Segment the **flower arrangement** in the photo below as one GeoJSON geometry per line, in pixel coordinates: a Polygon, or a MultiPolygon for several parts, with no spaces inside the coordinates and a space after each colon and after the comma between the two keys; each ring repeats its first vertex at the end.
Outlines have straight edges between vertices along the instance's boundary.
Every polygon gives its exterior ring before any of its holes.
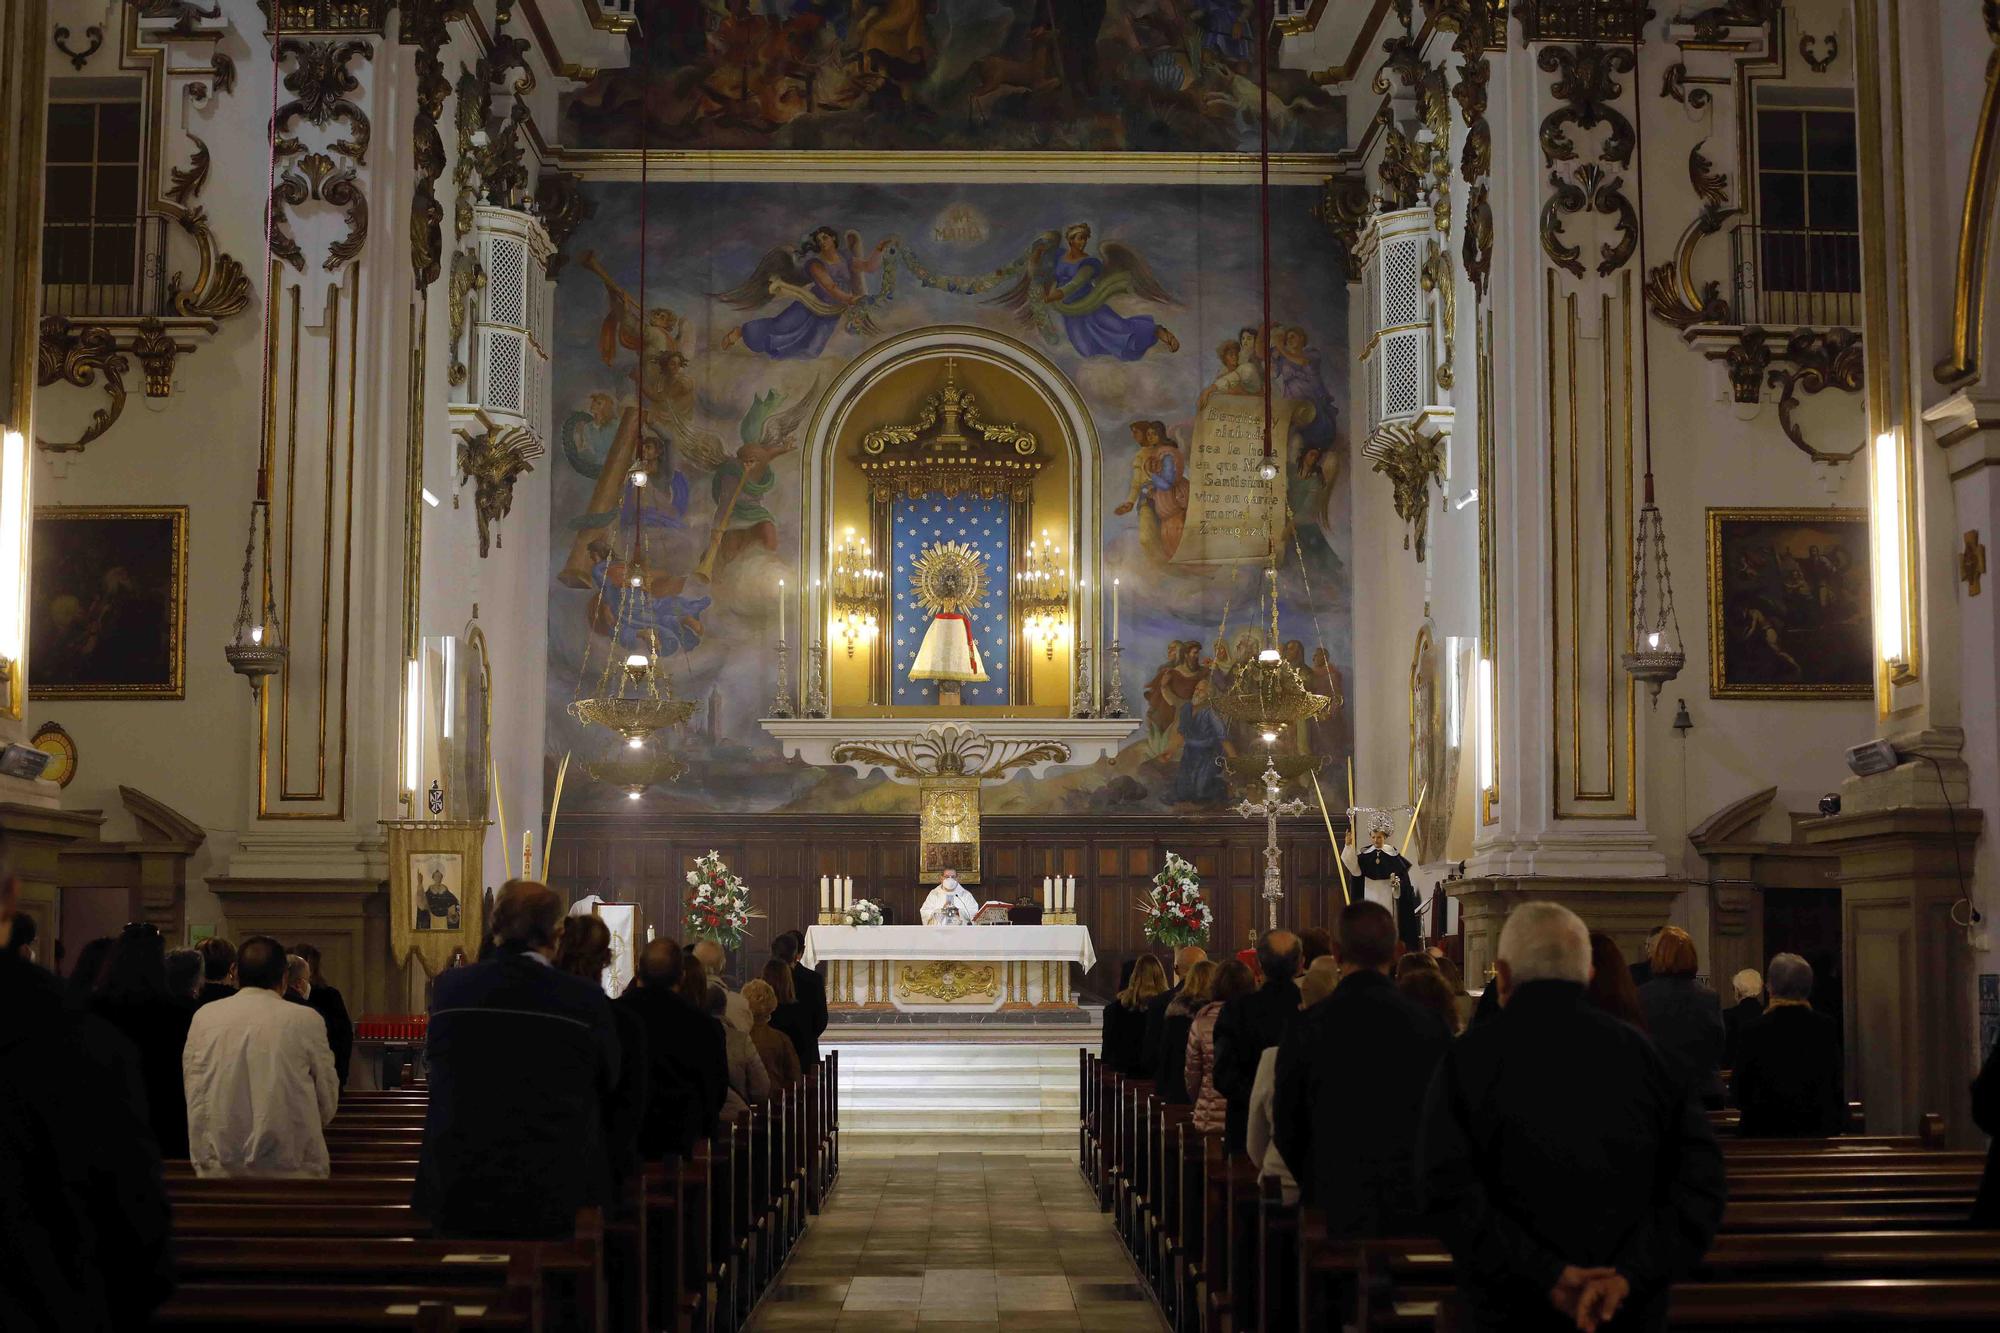
{"type": "Polygon", "coordinates": [[[696,860],[694,869],[687,872],[686,879],[690,889],[686,904],[685,935],[690,940],[710,939],[731,950],[739,948],[747,934],[749,921],[754,914],[750,911],[748,891],[741,878],[729,869],[716,851],[712,850],[696,860]]]}
{"type": "Polygon", "coordinates": [[[1154,876],[1152,887],[1139,904],[1144,935],[1154,942],[1175,948],[1206,943],[1212,923],[1212,911],[1202,898],[1198,874],[1190,862],[1170,852],[1163,869],[1154,876]]]}
{"type": "Polygon", "coordinates": [[[883,911],[879,904],[865,898],[855,900],[844,911],[845,924],[856,927],[870,927],[884,924],[883,911]]]}

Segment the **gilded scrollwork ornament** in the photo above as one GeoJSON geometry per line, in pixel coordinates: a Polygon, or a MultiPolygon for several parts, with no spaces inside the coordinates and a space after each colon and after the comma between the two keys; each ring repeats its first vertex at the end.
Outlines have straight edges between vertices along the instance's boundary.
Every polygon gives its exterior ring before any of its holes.
{"type": "Polygon", "coordinates": [[[1371,462],[1372,470],[1388,478],[1392,486],[1392,501],[1395,512],[1412,529],[1405,537],[1405,549],[1414,548],[1417,561],[1426,559],[1430,490],[1433,478],[1441,484],[1444,476],[1444,435],[1424,433],[1409,423],[1388,423],[1377,428],[1362,445],[1361,454],[1371,462]]]}
{"type": "Polygon", "coordinates": [[[484,286],[485,274],[471,251],[453,250],[447,295],[450,345],[450,361],[448,369],[448,382],[455,387],[464,384],[470,370],[461,357],[470,294],[484,286]]]}
{"type": "Polygon", "coordinates": [[[43,389],[59,382],[82,388],[91,387],[101,374],[109,402],[93,412],[90,423],[76,440],[64,442],[37,438],[37,446],[50,452],[79,452],[108,431],[120,418],[128,396],[123,379],[131,364],[108,328],[92,325],[76,326],[62,316],[45,316],[40,322],[37,361],[37,385],[43,389]]]}
{"type": "Polygon", "coordinates": [[[521,474],[533,470],[533,461],[543,455],[544,447],[526,427],[514,427],[477,433],[459,432],[457,463],[463,479],[474,482],[480,557],[488,557],[490,546],[501,546],[498,525],[511,511],[515,483],[521,474]]]}
{"type": "Polygon", "coordinates": [[[1494,221],[1487,184],[1482,180],[1468,192],[1465,213],[1465,234],[1462,241],[1461,257],[1468,279],[1473,285],[1477,297],[1483,299],[1490,281],[1492,257],[1495,241],[1494,221]]]}
{"type": "Polygon", "coordinates": [[[1330,175],[1323,182],[1322,197],[1312,210],[1314,216],[1326,226],[1331,234],[1336,253],[1349,283],[1360,281],[1361,264],[1357,254],[1359,237],[1368,217],[1370,202],[1366,179],[1358,174],[1342,173],[1330,175]]]}
{"type": "Polygon", "coordinates": [[[1624,91],[1615,76],[1633,72],[1636,62],[1632,49],[1586,42],[1575,48],[1553,46],[1544,48],[1536,58],[1540,70],[1557,75],[1549,91],[1565,104],[1550,112],[1541,122],[1539,137],[1547,165],[1575,159],[1579,153],[1568,131],[1571,127],[1588,132],[1607,125],[1610,130],[1597,155],[1597,160],[1628,167],[1637,139],[1631,121],[1612,104],[1624,91]]]}
{"type": "Polygon", "coordinates": [[[1677,62],[1667,68],[1662,78],[1661,97],[1679,102],[1695,111],[1706,110],[1712,103],[1712,95],[1705,89],[1690,85],[1689,75],[1685,62],[1677,62]]]}
{"type": "Polygon", "coordinates": [[[1421,271],[1420,284],[1423,290],[1430,293],[1438,312],[1443,354],[1435,367],[1435,379],[1440,388],[1453,388],[1455,374],[1454,365],[1456,342],[1456,297],[1455,276],[1449,251],[1432,240],[1421,271]]]}
{"type": "Polygon", "coordinates": [[[1690,151],[1689,170],[1691,185],[1702,206],[1677,243],[1672,260],[1651,269],[1645,278],[1645,300],[1653,315],[1681,330],[1700,324],[1730,323],[1733,314],[1717,279],[1697,284],[1693,272],[1694,253],[1701,240],[1720,231],[1727,220],[1742,211],[1727,206],[1727,175],[1716,171],[1701,152],[1705,139],[1690,151]]]}
{"type": "Polygon", "coordinates": [[[1732,387],[1734,401],[1741,404],[1756,404],[1760,398],[1763,378],[1773,358],[1773,352],[1770,343],[1774,332],[1762,326],[1749,325],[1742,328],[1735,343],[1728,347],[1722,355],[1732,387]]]}
{"type": "Polygon", "coordinates": [[[596,203],[582,191],[580,178],[572,172],[545,172],[538,178],[535,196],[542,224],[555,249],[546,266],[547,275],[553,281],[567,260],[564,247],[582,223],[595,213],[596,203]]]}
{"type": "Polygon", "coordinates": [[[1780,365],[1766,371],[1768,386],[1779,391],[1778,410],[1780,426],[1789,440],[1817,463],[1843,463],[1852,460],[1864,446],[1864,441],[1843,452],[1821,450],[1808,441],[1796,419],[1801,393],[1814,395],[1834,388],[1848,393],[1861,393],[1865,368],[1861,336],[1840,326],[1822,332],[1803,326],[1788,336],[1780,365]]]}
{"type": "Polygon", "coordinates": [[[84,69],[89,60],[102,47],[104,39],[104,29],[97,25],[88,26],[84,32],[89,45],[79,51],[69,45],[71,31],[67,26],[59,25],[53,29],[53,44],[59,52],[70,60],[74,69],[80,71],[84,69]]]}
{"type": "Polygon", "coordinates": [[[183,347],[169,334],[161,321],[154,317],[140,322],[132,341],[132,351],[139,359],[145,378],[145,394],[152,398],[163,398],[171,395],[174,364],[183,347]]]}
{"type": "Polygon", "coordinates": [[[428,289],[441,273],[443,208],[437,197],[436,186],[447,162],[438,127],[450,89],[440,54],[449,37],[447,24],[460,10],[459,0],[407,0],[402,9],[400,41],[414,47],[416,110],[413,122],[413,157],[418,180],[413,193],[410,227],[411,255],[414,282],[419,293],[428,289]]]}
{"type": "Polygon", "coordinates": [[[303,274],[306,259],[290,227],[289,212],[313,200],[343,211],[346,233],[329,246],[321,267],[331,273],[358,258],[367,240],[369,210],[359,175],[373,134],[367,114],[347,96],[361,86],[348,64],[357,57],[372,60],[372,44],[358,40],[286,39],[280,40],[280,53],[294,61],[282,84],[293,96],[273,116],[274,151],[287,165],[271,188],[270,243],[272,255],[303,274]],[[306,151],[299,137],[286,131],[299,120],[322,130],[340,124],[346,132],[322,150],[306,151]]]}
{"type": "Polygon", "coordinates": [[[169,168],[170,183],[165,193],[165,197],[183,208],[190,207],[207,183],[211,166],[210,152],[205,142],[200,137],[190,133],[188,137],[193,141],[195,148],[188,166],[184,168],[169,168]]]}
{"type": "Polygon", "coordinates": [[[192,285],[184,288],[180,271],[171,275],[168,285],[169,305],[176,315],[217,320],[234,317],[249,308],[252,296],[251,282],[241,262],[218,249],[203,209],[196,207],[182,211],[177,223],[196,243],[199,267],[192,285]]]}
{"type": "Polygon", "coordinates": [[[1622,193],[1623,177],[1609,175],[1600,164],[1587,163],[1577,168],[1573,180],[1554,170],[1548,180],[1554,191],[1544,203],[1540,220],[1541,244],[1551,261],[1580,279],[1584,274],[1580,248],[1563,242],[1564,218],[1588,212],[1616,217],[1617,240],[1601,244],[1597,273],[1605,277],[1620,270],[1635,252],[1638,239],[1638,218],[1631,201],[1622,193]]]}
{"type": "Polygon", "coordinates": [[[300,118],[322,130],[337,121],[346,125],[348,137],[330,144],[330,150],[352,160],[358,166],[364,164],[372,133],[369,117],[348,95],[361,88],[348,63],[356,57],[372,61],[373,45],[361,40],[333,41],[285,38],[281,43],[281,56],[292,56],[293,68],[283,76],[283,85],[294,97],[280,107],[274,119],[274,132],[280,135],[278,146],[281,157],[298,153],[299,141],[284,134],[291,122],[300,118]]]}

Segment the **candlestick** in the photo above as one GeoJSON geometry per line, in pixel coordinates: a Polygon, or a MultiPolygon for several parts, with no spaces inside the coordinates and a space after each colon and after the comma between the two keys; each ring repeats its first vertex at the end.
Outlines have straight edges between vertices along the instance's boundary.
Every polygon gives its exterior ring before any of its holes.
{"type": "Polygon", "coordinates": [[[523,829],[522,846],[521,874],[524,879],[532,878],[532,831],[523,829]]]}

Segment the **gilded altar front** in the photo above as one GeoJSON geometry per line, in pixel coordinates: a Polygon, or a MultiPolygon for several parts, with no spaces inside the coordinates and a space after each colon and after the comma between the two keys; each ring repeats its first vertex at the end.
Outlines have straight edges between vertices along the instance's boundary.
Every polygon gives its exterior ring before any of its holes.
{"type": "Polygon", "coordinates": [[[1096,963],[1087,928],[1069,924],[1033,926],[813,926],[808,932],[805,964],[826,967],[830,1010],[892,1010],[917,1013],[968,1013],[1077,1008],[1072,966],[1087,970],[1096,963]]]}

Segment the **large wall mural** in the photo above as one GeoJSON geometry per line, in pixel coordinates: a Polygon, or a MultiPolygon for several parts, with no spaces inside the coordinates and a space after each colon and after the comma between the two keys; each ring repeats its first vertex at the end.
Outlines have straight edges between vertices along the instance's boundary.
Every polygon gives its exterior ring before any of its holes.
{"type": "MultiPolygon", "coordinates": [[[[632,66],[602,73],[565,102],[565,144],[574,147],[633,148],[644,134],[659,149],[911,149],[1256,151],[1260,97],[1254,65],[1257,0],[637,0],[641,25],[632,37],[632,66]]],[[[1343,148],[1345,104],[1301,71],[1273,69],[1267,99],[1274,150],[1325,152],[1343,148]]]]}
{"type": "MultiPolygon", "coordinates": [[[[621,418],[634,403],[637,347],[645,346],[655,422],[636,444],[659,483],[645,489],[647,604],[642,614],[679,694],[699,705],[673,742],[689,771],[647,797],[648,810],[914,811],[915,789],[786,760],[758,725],[775,687],[779,580],[800,570],[806,433],[815,402],[844,365],[879,340],[937,324],[989,326],[1044,352],[1080,390],[1098,433],[1103,575],[1122,578],[1123,682],[1138,727],[1113,760],[987,788],[987,813],[1219,811],[1230,798],[1217,758],[1263,748],[1208,708],[1236,662],[1255,654],[1259,567],[1176,562],[1186,528],[1188,456],[1197,410],[1215,395],[1255,395],[1267,373],[1277,395],[1314,408],[1284,459],[1290,512],[1281,580],[1280,648],[1323,690],[1342,694],[1351,656],[1348,500],[1353,458],[1346,401],[1345,286],[1326,262],[1310,188],[1274,190],[1272,328],[1260,334],[1256,191],[1242,187],[690,184],[651,186],[643,315],[639,307],[639,187],[593,183],[596,213],[576,238],[558,289],[548,683],[549,761],[603,751],[605,738],[575,724],[566,707],[620,629],[599,595],[626,577],[612,544],[633,518],[621,512],[621,418]]],[[[1310,749],[1338,773],[1352,740],[1345,709],[1284,743],[1310,749]]],[[[565,810],[622,800],[570,770],[565,810]]]]}

